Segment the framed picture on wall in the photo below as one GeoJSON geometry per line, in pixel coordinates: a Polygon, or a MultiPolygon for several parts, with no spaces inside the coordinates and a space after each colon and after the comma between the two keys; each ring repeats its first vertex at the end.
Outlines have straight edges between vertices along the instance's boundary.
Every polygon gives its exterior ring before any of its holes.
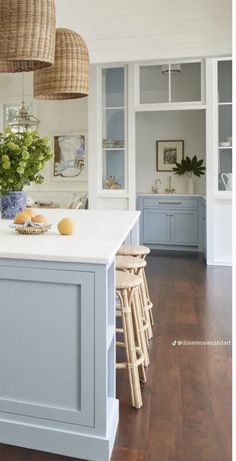
{"type": "Polygon", "coordinates": [[[156,142],[156,171],[168,172],[173,170],[171,169],[175,166],[176,162],[181,162],[184,156],[184,140],[161,140],[156,142]]]}
{"type": "Polygon", "coordinates": [[[53,145],[54,155],[53,164],[52,179],[58,181],[72,181],[76,180],[87,181],[87,132],[63,132],[62,134],[53,134],[53,145]]]}

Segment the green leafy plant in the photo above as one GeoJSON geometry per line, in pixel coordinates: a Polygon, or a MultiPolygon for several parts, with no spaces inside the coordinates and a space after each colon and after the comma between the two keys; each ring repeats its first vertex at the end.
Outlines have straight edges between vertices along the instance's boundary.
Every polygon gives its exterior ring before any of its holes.
{"type": "Polygon", "coordinates": [[[179,176],[185,175],[189,177],[193,177],[191,176],[194,175],[198,177],[200,177],[205,174],[206,169],[203,165],[203,159],[199,160],[198,160],[196,155],[191,159],[190,157],[186,156],[186,158],[182,159],[181,163],[176,162],[176,167],[173,167],[174,174],[178,175],[179,176]]]}
{"type": "Polygon", "coordinates": [[[40,185],[44,181],[44,177],[39,173],[44,167],[47,161],[53,157],[52,151],[50,147],[50,139],[46,137],[40,137],[36,131],[15,132],[10,129],[6,129],[5,133],[0,133],[0,193],[4,194],[13,191],[21,191],[25,185],[29,185],[32,181],[40,185]]]}

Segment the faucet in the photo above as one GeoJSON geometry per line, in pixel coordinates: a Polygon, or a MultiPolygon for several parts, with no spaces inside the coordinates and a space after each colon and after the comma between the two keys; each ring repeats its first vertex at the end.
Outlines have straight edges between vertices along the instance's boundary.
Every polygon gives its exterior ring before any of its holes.
{"type": "Polygon", "coordinates": [[[169,177],[169,181],[168,179],[169,184],[167,188],[165,190],[166,193],[171,194],[174,192],[175,192],[175,190],[173,187],[172,189],[171,180],[172,179],[170,175],[169,177]]]}
{"type": "Polygon", "coordinates": [[[152,192],[156,193],[157,194],[159,193],[158,186],[159,183],[161,186],[161,181],[158,177],[155,182],[155,186],[152,186],[152,192]]]}

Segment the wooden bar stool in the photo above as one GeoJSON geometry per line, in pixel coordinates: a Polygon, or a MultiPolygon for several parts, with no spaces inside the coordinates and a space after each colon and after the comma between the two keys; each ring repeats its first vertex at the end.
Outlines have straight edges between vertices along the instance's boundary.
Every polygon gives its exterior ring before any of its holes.
{"type": "Polygon", "coordinates": [[[128,256],[116,255],[116,264],[120,264],[120,267],[117,266],[118,269],[121,269],[122,265],[124,266],[124,271],[126,265],[129,270],[133,270],[134,273],[142,277],[142,282],[140,290],[141,294],[141,303],[143,307],[144,317],[147,323],[148,327],[148,339],[152,339],[153,335],[152,326],[152,316],[150,313],[152,309],[153,305],[150,301],[148,297],[147,286],[145,272],[145,268],[147,264],[145,259],[138,256],[128,256]]]}
{"type": "MultiPolygon", "coordinates": [[[[117,255],[126,256],[141,257],[142,259],[146,259],[146,256],[150,253],[150,249],[146,246],[140,245],[122,245],[119,250],[118,249],[117,255]]],[[[143,274],[144,282],[146,294],[147,303],[149,306],[149,311],[151,324],[153,327],[154,323],[154,320],[152,311],[153,307],[153,303],[150,301],[150,297],[149,292],[146,276],[145,270],[144,269],[143,274]]]]}
{"type": "Polygon", "coordinates": [[[149,357],[148,351],[149,343],[149,337],[152,333],[152,328],[150,322],[150,316],[145,303],[145,290],[142,272],[146,265],[146,261],[144,259],[126,256],[116,256],[116,268],[119,270],[131,273],[140,276],[141,282],[138,292],[134,295],[134,307],[133,312],[137,315],[139,327],[138,331],[135,331],[136,335],[139,335],[142,349],[145,359],[144,366],[148,366],[150,362],[149,357]]]}
{"type": "Polygon", "coordinates": [[[116,363],[116,369],[128,369],[132,404],[136,408],[142,408],[142,399],[140,383],[140,379],[144,382],[146,382],[146,376],[144,366],[144,355],[142,351],[140,341],[136,339],[137,343],[135,345],[134,323],[136,328],[139,328],[137,317],[133,311],[134,309],[134,298],[138,288],[141,284],[141,278],[136,275],[116,270],[116,293],[120,301],[120,308],[123,328],[115,330],[119,333],[122,332],[124,337],[124,342],[117,341],[116,346],[126,350],[126,362],[122,362],[116,363]]]}

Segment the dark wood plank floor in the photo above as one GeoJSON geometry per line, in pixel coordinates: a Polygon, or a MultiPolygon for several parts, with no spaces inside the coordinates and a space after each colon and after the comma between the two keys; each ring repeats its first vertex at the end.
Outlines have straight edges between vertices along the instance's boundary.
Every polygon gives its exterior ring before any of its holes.
{"type": "MultiPolygon", "coordinates": [[[[119,371],[117,378],[117,394],[120,400],[120,422],[112,461],[231,461],[231,346],[173,346],[171,342],[180,340],[193,341],[202,341],[231,340],[231,272],[229,268],[212,267],[206,268],[200,258],[172,256],[150,256],[148,260],[148,277],[152,299],[155,304],[155,336],[151,350],[151,364],[148,370],[148,382],[143,388],[143,409],[137,410],[130,408],[128,381],[125,371],[119,371]]],[[[73,461],[73,459],[19,448],[0,445],[0,461],[73,461]]]]}

